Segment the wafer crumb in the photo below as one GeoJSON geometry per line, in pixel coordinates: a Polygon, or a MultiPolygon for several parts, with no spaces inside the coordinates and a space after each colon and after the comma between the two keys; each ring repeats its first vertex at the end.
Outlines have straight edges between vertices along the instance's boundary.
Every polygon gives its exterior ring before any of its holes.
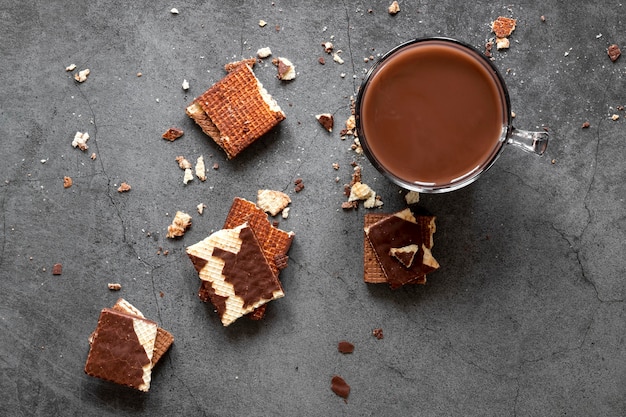
{"type": "Polygon", "coordinates": [[[186,168],[184,173],[183,182],[185,185],[189,183],[189,182],[193,180],[193,173],[191,169],[192,168],[186,168]]]}
{"type": "Polygon", "coordinates": [[[272,52],[270,48],[268,47],[264,47],[257,50],[257,57],[263,59],[268,57],[271,56],[272,52]]]}
{"type": "Polygon", "coordinates": [[[268,24],[267,23],[266,21],[261,19],[262,20],[259,20],[258,24],[260,27],[264,27],[268,24]]]}
{"type": "Polygon", "coordinates": [[[167,131],[163,133],[162,138],[171,141],[173,141],[183,136],[184,132],[183,130],[175,127],[170,127],[167,131]]]}
{"type": "Polygon", "coordinates": [[[85,69],[80,71],[74,75],[74,79],[80,83],[82,83],[86,80],[90,73],[90,71],[89,69],[85,69]]]}
{"type": "Polygon", "coordinates": [[[323,113],[315,116],[318,121],[328,132],[332,132],[334,123],[334,118],[332,114],[330,113],[323,113]]]}
{"type": "Polygon", "coordinates": [[[286,194],[282,192],[273,190],[263,189],[257,191],[257,206],[272,216],[275,216],[286,208],[291,201],[290,197],[286,194]]]}
{"type": "Polygon", "coordinates": [[[192,167],[191,163],[183,156],[177,156],[175,159],[181,169],[185,170],[187,169],[191,169],[192,167]]]}
{"type": "Polygon", "coordinates": [[[201,181],[205,181],[206,179],[206,171],[203,156],[199,156],[197,159],[195,169],[195,173],[199,180],[201,181]]]}
{"type": "Polygon", "coordinates": [[[390,15],[394,15],[400,12],[400,7],[398,1],[396,1],[394,0],[388,8],[388,12],[390,15]]]}
{"type": "Polygon", "coordinates": [[[74,137],[72,142],[72,146],[75,148],[79,148],[80,150],[85,151],[88,149],[87,141],[88,141],[90,137],[88,133],[89,132],[84,132],[84,133],[77,131],[74,137]]]}
{"type": "Polygon", "coordinates": [[[191,216],[181,211],[177,211],[171,225],[168,226],[168,231],[166,237],[169,238],[181,237],[191,225],[191,216]]]}
{"type": "Polygon", "coordinates": [[[325,52],[329,54],[333,52],[334,46],[332,42],[323,42],[322,45],[324,49],[325,52]]]}
{"type": "Polygon", "coordinates": [[[284,81],[289,81],[295,79],[296,77],[295,65],[291,61],[286,58],[282,57],[278,57],[271,62],[278,67],[278,71],[277,78],[284,81]]]}
{"type": "Polygon", "coordinates": [[[339,64],[344,64],[344,61],[340,56],[338,52],[334,52],[333,55],[333,61],[339,64]]]}
{"type": "Polygon", "coordinates": [[[189,90],[190,86],[189,82],[185,79],[183,79],[182,85],[182,89],[186,91],[189,90]]]}
{"type": "Polygon", "coordinates": [[[91,154],[90,157],[91,160],[96,160],[97,156],[95,152],[91,154]]]}
{"type": "Polygon", "coordinates": [[[205,207],[206,209],[206,205],[202,203],[201,203],[197,205],[197,211],[201,216],[203,213],[205,207]]]}
{"type": "Polygon", "coordinates": [[[408,205],[414,204],[418,203],[420,198],[420,194],[418,192],[414,191],[409,191],[405,196],[405,200],[408,205]]]}
{"type": "Polygon", "coordinates": [[[68,66],[65,69],[65,71],[70,72],[70,71],[74,71],[76,68],[77,67],[76,64],[72,64],[68,66]]]}
{"type": "Polygon", "coordinates": [[[122,182],[120,186],[118,187],[117,191],[120,193],[127,192],[131,190],[131,186],[125,182],[122,182]]]}
{"type": "Polygon", "coordinates": [[[122,288],[121,284],[117,283],[108,283],[107,285],[109,290],[116,291],[122,290],[120,289],[122,288]]]}
{"type": "Polygon", "coordinates": [[[73,181],[71,177],[67,176],[64,176],[63,181],[63,186],[64,188],[68,188],[72,186],[73,185],[73,181]]]}

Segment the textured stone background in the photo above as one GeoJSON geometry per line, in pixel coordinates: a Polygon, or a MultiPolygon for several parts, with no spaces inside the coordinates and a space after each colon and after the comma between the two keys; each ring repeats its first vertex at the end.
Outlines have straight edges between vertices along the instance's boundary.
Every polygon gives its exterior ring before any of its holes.
{"type": "MultiPolygon", "coordinates": [[[[626,415],[626,330],[625,111],[625,56],[612,64],[605,51],[610,43],[626,46],[625,6],[617,1],[521,1],[512,3],[437,1],[400,1],[401,13],[391,17],[387,1],[243,2],[0,1],[0,80],[0,157],[0,415],[169,415],[540,416],[626,415]],[[517,128],[551,131],[551,143],[543,159],[507,148],[495,166],[473,185],[451,194],[423,196],[420,205],[439,217],[433,252],[443,267],[423,286],[394,290],[362,283],[362,223],[365,210],[342,212],[343,184],[350,181],[353,160],[363,167],[363,180],[382,196],[385,213],[404,208],[403,191],[380,176],[338,133],[350,112],[349,103],[370,64],[363,61],[411,38],[433,35],[456,37],[481,49],[490,37],[490,22],[501,15],[519,19],[508,50],[493,53],[508,85],[517,128]],[[263,322],[240,320],[226,329],[196,294],[199,281],[183,249],[220,228],[234,196],[254,200],[258,188],[282,189],[292,197],[291,214],[279,227],[296,232],[289,267],[280,274],[287,297],[271,303],[263,322]],[[269,59],[254,72],[287,113],[286,121],[231,162],[184,114],[186,104],[223,76],[222,64],[250,56],[263,46],[295,63],[298,75],[290,84],[278,81],[269,59]],[[89,336],[101,310],[122,296],[175,335],[175,344],[154,373],[150,393],[143,394],[84,375],[89,336]],[[181,154],[191,160],[203,154],[209,169],[207,182],[184,185],[174,158],[181,154]],[[193,214],[193,226],[181,240],[165,239],[167,226],[178,209],[193,214]],[[330,379],[338,373],[353,387],[347,403],[330,391],[330,379]],[[92,71],[86,83],[77,84],[63,68],[72,63],[92,71]],[[337,129],[329,135],[314,120],[315,113],[333,112],[337,129]],[[70,147],[75,131],[90,133],[88,154],[70,147]],[[346,63],[337,65],[323,51],[321,43],[331,39],[346,63]],[[185,136],[172,144],[159,137],[170,125],[184,128],[185,136]],[[356,345],[353,355],[339,355],[336,343],[345,338],[356,345]],[[292,182],[300,176],[307,187],[296,195],[292,182]],[[128,194],[115,191],[123,180],[133,187],[128,194]],[[107,282],[121,282],[121,292],[109,292],[107,282]],[[51,275],[52,264],[61,262],[63,275],[51,275]],[[385,338],[377,341],[370,332],[380,326],[385,338]],[[74,186],[63,189],[63,176],[73,177],[74,186]],[[202,217],[194,211],[199,202],[208,206],[202,217]],[[192,85],[187,93],[180,87],[184,78],[192,85]]],[[[464,111],[450,102],[449,117],[464,111]]]]}

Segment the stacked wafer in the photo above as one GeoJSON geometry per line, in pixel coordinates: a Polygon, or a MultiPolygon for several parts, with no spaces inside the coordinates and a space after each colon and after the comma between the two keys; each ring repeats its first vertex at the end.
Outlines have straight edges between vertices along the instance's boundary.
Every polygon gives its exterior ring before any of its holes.
{"type": "Polygon", "coordinates": [[[101,311],[96,329],[89,338],[90,348],[85,367],[85,372],[89,375],[146,392],[150,389],[152,370],[174,341],[172,334],[158,326],[156,322],[148,319],[136,308],[124,299],[119,299],[112,308],[106,308],[101,311]]]}
{"type": "Polygon", "coordinates": [[[271,224],[265,212],[255,204],[242,198],[235,198],[227,216],[223,229],[216,232],[196,244],[187,247],[186,251],[201,279],[201,286],[198,293],[200,299],[205,302],[209,301],[214,305],[223,325],[228,326],[240,317],[250,314],[252,318],[262,318],[266,303],[285,295],[278,277],[279,273],[287,264],[287,254],[295,233],[281,230],[271,224]]]}
{"type": "Polygon", "coordinates": [[[415,216],[409,208],[392,214],[366,214],[364,230],[364,281],[368,283],[388,283],[391,288],[395,289],[407,284],[425,284],[427,274],[438,269],[439,265],[432,255],[433,237],[436,229],[434,216],[415,216]]]}
{"type": "Polygon", "coordinates": [[[232,67],[227,75],[194,100],[186,109],[186,113],[225,151],[229,159],[233,158],[243,150],[270,130],[285,118],[284,112],[255,76],[250,66],[245,60],[232,67]]]}

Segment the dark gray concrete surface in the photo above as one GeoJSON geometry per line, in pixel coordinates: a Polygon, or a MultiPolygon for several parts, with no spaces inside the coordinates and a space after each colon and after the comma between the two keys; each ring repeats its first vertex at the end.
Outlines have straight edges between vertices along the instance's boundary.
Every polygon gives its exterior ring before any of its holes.
{"type": "MultiPolygon", "coordinates": [[[[2,1],[0,5],[0,129],[0,398],[0,414],[10,416],[86,415],[291,416],[343,415],[362,416],[626,416],[626,259],[626,131],[625,92],[626,56],[612,63],[605,52],[610,43],[626,46],[625,7],[618,1],[522,1],[514,2],[400,1],[401,13],[392,17],[386,11],[389,1],[251,2],[2,1]],[[489,23],[500,15],[519,19],[509,50],[494,52],[495,63],[508,83],[517,128],[551,131],[551,143],[543,159],[510,148],[476,184],[446,195],[423,195],[420,205],[439,217],[433,253],[442,266],[425,285],[396,290],[362,283],[363,210],[342,212],[343,184],[350,181],[353,160],[363,167],[363,180],[382,196],[384,213],[404,208],[403,191],[379,175],[338,133],[350,112],[349,103],[369,65],[363,58],[381,53],[408,39],[429,35],[453,36],[481,49],[491,36],[489,23]],[[291,214],[279,227],[296,232],[289,267],[280,274],[287,296],[270,304],[266,318],[258,323],[243,319],[224,329],[211,308],[196,297],[199,280],[183,249],[221,227],[234,196],[254,200],[259,188],[283,190],[292,197],[291,214]],[[183,112],[190,101],[223,76],[222,64],[250,56],[263,46],[295,63],[298,75],[292,83],[279,82],[268,59],[255,72],[288,115],[284,123],[231,162],[183,112]],[[122,296],[174,334],[177,341],[154,373],[150,393],[144,394],[87,376],[83,371],[90,336],[101,310],[122,296]],[[203,154],[209,169],[207,181],[184,184],[174,158],[181,154],[191,160],[203,154]],[[193,226],[181,240],[165,239],[166,229],[177,209],[193,214],[193,226]],[[353,387],[346,403],[330,391],[330,379],[338,373],[353,387]],[[78,85],[64,68],[72,63],[92,71],[86,82],[78,85]],[[313,115],[333,112],[337,127],[331,135],[322,130],[313,115]],[[87,131],[91,137],[87,154],[71,147],[75,131],[87,131]],[[326,57],[320,43],[331,40],[342,52],[343,66],[326,57]],[[159,137],[170,125],[184,128],[185,136],[170,144],[159,137]],[[337,353],[337,341],[345,339],[356,345],[352,355],[337,353]],[[301,176],[307,188],[295,194],[292,181],[301,176]],[[115,191],[123,180],[133,187],[127,194],[115,191]],[[51,275],[52,264],[63,263],[63,275],[51,275]],[[121,292],[108,291],[107,282],[120,282],[121,292]],[[385,338],[377,341],[370,332],[381,327],[385,338]],[[63,189],[63,176],[73,177],[74,186],[63,189]],[[194,210],[200,202],[208,206],[202,216],[194,210]],[[183,78],[191,83],[188,93],[181,89],[183,78]]],[[[450,117],[464,111],[450,103],[450,117]]]]}

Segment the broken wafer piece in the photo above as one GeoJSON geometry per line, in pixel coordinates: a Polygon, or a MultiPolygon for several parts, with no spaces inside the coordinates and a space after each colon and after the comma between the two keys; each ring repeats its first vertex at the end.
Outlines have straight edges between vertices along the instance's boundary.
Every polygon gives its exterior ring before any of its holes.
{"type": "Polygon", "coordinates": [[[330,113],[323,113],[315,116],[318,121],[328,132],[332,132],[334,125],[334,118],[332,114],[330,113]]]}
{"type": "Polygon", "coordinates": [[[413,264],[415,256],[419,250],[419,246],[416,244],[413,244],[398,248],[392,247],[389,252],[390,256],[398,260],[401,264],[407,268],[410,268],[413,264]]]}
{"type": "Polygon", "coordinates": [[[257,206],[272,216],[275,216],[288,206],[291,201],[290,197],[286,194],[282,192],[273,190],[263,189],[265,190],[258,190],[257,195],[257,206]]]}
{"type": "Polygon", "coordinates": [[[228,326],[236,320],[268,302],[284,296],[283,288],[272,270],[252,229],[249,224],[245,223],[232,229],[223,229],[218,231],[201,241],[188,247],[186,251],[202,281],[202,286],[198,296],[208,298],[214,305],[223,325],[228,326]]]}
{"type": "Polygon", "coordinates": [[[186,231],[191,225],[191,216],[181,211],[177,211],[171,225],[168,226],[167,238],[174,238],[183,236],[186,231]]]}
{"type": "Polygon", "coordinates": [[[291,61],[283,57],[279,57],[272,60],[272,63],[276,66],[278,70],[277,77],[279,80],[288,81],[295,79],[296,77],[295,65],[291,61]]]}
{"type": "Polygon", "coordinates": [[[438,269],[439,265],[429,252],[433,245],[433,235],[435,231],[435,216],[414,216],[410,209],[405,209],[364,228],[367,238],[391,288],[395,289],[409,283],[425,283],[426,274],[438,269]],[[402,248],[413,244],[418,245],[419,249],[415,255],[410,268],[405,267],[397,258],[391,256],[391,248],[402,248]]]}
{"type": "Polygon", "coordinates": [[[153,321],[107,308],[101,311],[96,329],[93,334],[93,339],[84,369],[88,375],[147,392],[150,388],[153,355],[158,325],[153,321]]]}
{"type": "Polygon", "coordinates": [[[278,104],[265,89],[255,76],[248,64],[244,63],[237,66],[222,79],[197,98],[186,108],[186,112],[202,129],[209,136],[225,151],[229,159],[233,158],[279,123],[285,119],[285,115],[278,104]]]}
{"type": "Polygon", "coordinates": [[[505,38],[510,36],[516,27],[516,19],[499,16],[496,20],[492,22],[491,26],[492,30],[496,36],[496,38],[505,38]]]}

